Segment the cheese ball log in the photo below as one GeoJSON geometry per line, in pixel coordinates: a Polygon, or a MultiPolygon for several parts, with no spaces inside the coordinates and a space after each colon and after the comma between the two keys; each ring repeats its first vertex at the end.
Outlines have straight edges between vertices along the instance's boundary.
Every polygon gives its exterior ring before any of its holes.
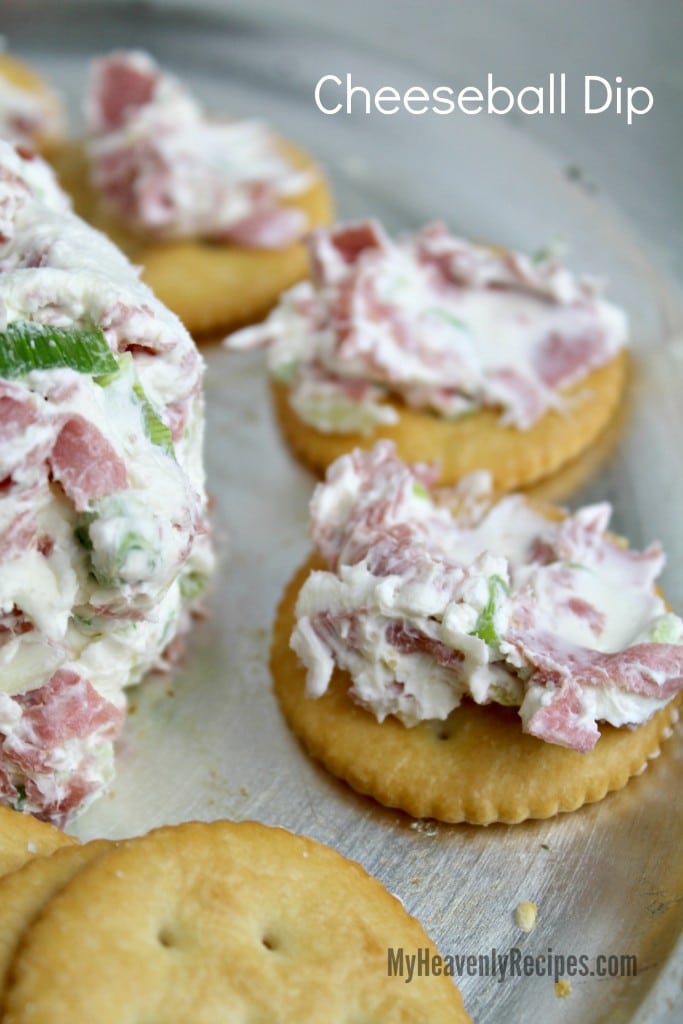
{"type": "Polygon", "coordinates": [[[0,755],[0,800],[60,823],[103,791],[112,776],[112,743],[124,723],[124,688],[140,681],[150,667],[166,665],[211,568],[202,459],[203,412],[202,361],[188,332],[139,280],[135,270],[113,244],[74,215],[47,165],[37,158],[25,159],[6,143],[0,145],[0,755]]]}

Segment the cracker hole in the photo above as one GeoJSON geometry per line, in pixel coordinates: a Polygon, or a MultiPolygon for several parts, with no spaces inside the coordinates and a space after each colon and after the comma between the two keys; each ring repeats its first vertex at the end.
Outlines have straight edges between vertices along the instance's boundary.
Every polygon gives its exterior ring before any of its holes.
{"type": "Polygon", "coordinates": [[[436,722],[431,723],[431,731],[434,739],[440,741],[448,741],[451,737],[451,730],[446,722],[434,721],[436,722]]]}
{"type": "Polygon", "coordinates": [[[177,940],[175,935],[171,928],[167,926],[163,926],[158,933],[157,938],[160,945],[165,948],[174,948],[177,944],[177,940]]]}
{"type": "Polygon", "coordinates": [[[264,934],[261,940],[263,946],[270,951],[276,951],[280,949],[280,941],[271,933],[269,932],[264,934]]]}

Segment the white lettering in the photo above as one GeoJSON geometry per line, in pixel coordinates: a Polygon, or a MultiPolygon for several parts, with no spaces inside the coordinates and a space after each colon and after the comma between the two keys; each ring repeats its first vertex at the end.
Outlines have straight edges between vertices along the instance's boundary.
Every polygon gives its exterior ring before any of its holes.
{"type": "Polygon", "coordinates": [[[521,112],[527,115],[544,114],[544,92],[542,87],[528,86],[518,92],[517,103],[521,112]],[[525,105],[525,96],[528,94],[536,97],[536,103],[529,110],[525,105]]]}
{"type": "Polygon", "coordinates": [[[432,108],[433,112],[440,115],[448,115],[453,113],[455,109],[455,104],[452,98],[455,90],[448,86],[440,86],[434,89],[432,96],[435,104],[432,108]]]}
{"type": "Polygon", "coordinates": [[[627,87],[627,125],[633,124],[633,115],[641,116],[647,113],[653,108],[654,102],[654,96],[650,89],[643,86],[627,87]],[[647,106],[639,106],[634,102],[637,94],[642,94],[646,99],[647,106]]]}
{"type": "Polygon", "coordinates": [[[324,84],[330,81],[341,86],[341,79],[334,75],[325,75],[317,82],[315,89],[315,102],[318,109],[323,113],[330,116],[339,112],[342,108],[342,104],[338,103],[335,108],[329,108],[323,105],[321,97],[321,92],[324,84]]]}
{"type": "Polygon", "coordinates": [[[420,86],[412,86],[406,90],[403,99],[403,105],[407,112],[414,115],[420,115],[426,113],[429,109],[428,103],[429,99],[429,94],[426,89],[420,86]],[[413,101],[417,102],[421,101],[423,104],[420,109],[414,109],[411,105],[413,101]]]}
{"type": "Polygon", "coordinates": [[[511,90],[504,86],[493,86],[493,74],[489,72],[487,76],[487,112],[490,114],[504,115],[510,112],[515,102],[515,98],[511,90]],[[508,104],[503,110],[499,109],[496,104],[495,99],[498,93],[502,93],[507,97],[508,104]]]}
{"type": "Polygon", "coordinates": [[[461,111],[468,115],[472,115],[481,113],[483,106],[483,94],[478,88],[471,86],[461,89],[458,95],[458,106],[461,111]],[[475,108],[467,109],[465,105],[473,103],[479,104],[475,108]]]}
{"type": "Polygon", "coordinates": [[[608,81],[600,76],[594,76],[590,75],[585,77],[584,82],[584,110],[586,114],[602,113],[610,106],[612,99],[612,87],[608,81]],[[599,88],[604,88],[606,98],[602,106],[592,106],[593,94],[593,83],[597,83],[599,88]]]}
{"type": "Polygon", "coordinates": [[[346,78],[346,113],[352,114],[353,95],[360,93],[365,97],[365,114],[369,115],[371,111],[371,96],[369,90],[363,86],[354,86],[352,83],[352,77],[351,73],[347,73],[346,78]]]}
{"type": "Polygon", "coordinates": [[[401,94],[394,87],[388,86],[382,86],[376,92],[374,98],[374,104],[379,113],[386,115],[391,115],[399,112],[400,106],[401,94]],[[390,109],[383,108],[384,102],[393,102],[394,106],[390,109]]]}

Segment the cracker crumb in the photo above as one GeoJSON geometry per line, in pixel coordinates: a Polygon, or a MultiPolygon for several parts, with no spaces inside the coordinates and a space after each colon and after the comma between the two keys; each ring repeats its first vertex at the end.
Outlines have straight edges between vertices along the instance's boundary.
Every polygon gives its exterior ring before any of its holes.
{"type": "Polygon", "coordinates": [[[536,925],[537,913],[537,905],[529,901],[523,901],[518,904],[515,910],[515,921],[518,927],[524,932],[528,933],[532,931],[536,925]]]}
{"type": "Polygon", "coordinates": [[[572,987],[571,982],[567,979],[560,979],[554,983],[554,989],[556,997],[563,999],[568,997],[572,992],[572,987]]]}
{"type": "Polygon", "coordinates": [[[427,836],[435,836],[440,832],[435,822],[428,819],[418,819],[410,824],[410,829],[427,836]]]}

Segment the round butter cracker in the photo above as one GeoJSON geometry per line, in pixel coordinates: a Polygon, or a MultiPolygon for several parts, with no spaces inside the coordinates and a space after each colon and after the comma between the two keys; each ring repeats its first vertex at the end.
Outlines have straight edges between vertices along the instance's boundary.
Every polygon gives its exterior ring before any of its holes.
{"type": "Polygon", "coordinates": [[[444,721],[425,721],[410,729],[391,715],[382,724],[369,712],[354,703],[349,695],[350,675],[336,668],[327,692],[316,700],[305,696],[305,669],[288,643],[295,623],[294,610],[299,591],[312,569],[325,567],[314,557],[298,571],[286,589],[275,619],[270,662],[276,695],[290,727],[313,757],[359,792],[387,806],[400,809],[417,818],[434,818],[448,823],[517,823],[530,818],[545,818],[602,799],[608,792],[620,789],[656,755],[677,718],[680,698],[671,702],[640,727],[632,730],[601,725],[601,737],[593,750],[583,754],[523,733],[517,710],[494,704],[481,706],[467,700],[444,721]]]}
{"type": "Polygon", "coordinates": [[[302,420],[290,406],[288,385],[271,379],[271,390],[277,422],[286,441],[300,460],[320,475],[337,458],[355,448],[370,450],[380,438],[395,441],[398,455],[406,462],[437,462],[439,469],[438,485],[451,485],[470,472],[487,468],[492,474],[494,488],[505,491],[528,485],[551,474],[581,454],[604,430],[616,412],[625,387],[628,363],[627,353],[622,351],[604,366],[594,370],[579,382],[562,392],[566,408],[548,412],[528,430],[499,425],[499,413],[492,409],[482,409],[454,420],[394,403],[399,415],[398,423],[378,426],[370,435],[322,433],[302,420]]]}
{"type": "MultiPolygon", "coordinates": [[[[71,196],[77,213],[96,228],[105,232],[142,270],[142,277],[161,301],[177,314],[192,334],[216,338],[239,327],[263,319],[282,292],[307,276],[309,263],[306,246],[300,241],[280,250],[262,249],[199,239],[148,242],[128,229],[100,199],[89,183],[87,162],[82,142],[72,141],[63,145],[52,161],[62,186],[71,196]]],[[[330,223],[333,216],[332,197],[324,177],[307,154],[289,142],[280,141],[280,149],[297,169],[311,171],[315,178],[309,189],[298,196],[282,198],[282,203],[299,209],[307,214],[310,229],[330,223]]]]}
{"type": "MultiPolygon", "coordinates": [[[[38,100],[46,115],[49,123],[54,126],[60,125],[63,117],[61,104],[55,93],[41,76],[33,68],[7,53],[0,53],[0,76],[13,86],[31,94],[38,100]]],[[[39,149],[49,155],[52,149],[58,142],[58,137],[56,129],[38,134],[34,140],[39,149]]]]}
{"type": "Polygon", "coordinates": [[[46,856],[64,845],[76,844],[76,840],[52,825],[39,820],[31,815],[10,809],[0,804],[0,876],[16,870],[36,856],[46,856]]]}
{"type": "Polygon", "coordinates": [[[450,977],[414,977],[409,986],[402,977],[388,975],[388,947],[402,947],[411,952],[424,947],[436,952],[420,925],[406,913],[401,904],[359,866],[315,841],[253,822],[216,821],[161,828],[141,838],[125,841],[86,866],[53,898],[25,936],[15,959],[5,998],[3,1024],[44,1024],[65,1021],[75,1024],[128,1024],[132,1021],[169,1024],[302,1024],[306,1021],[329,1024],[424,1024],[456,1024],[470,1020],[450,977]]]}
{"type": "Polygon", "coordinates": [[[48,856],[36,857],[19,869],[0,878],[0,1007],[11,963],[23,934],[51,898],[86,864],[109,848],[111,844],[106,840],[97,840],[86,844],[66,846],[48,856]]]}

